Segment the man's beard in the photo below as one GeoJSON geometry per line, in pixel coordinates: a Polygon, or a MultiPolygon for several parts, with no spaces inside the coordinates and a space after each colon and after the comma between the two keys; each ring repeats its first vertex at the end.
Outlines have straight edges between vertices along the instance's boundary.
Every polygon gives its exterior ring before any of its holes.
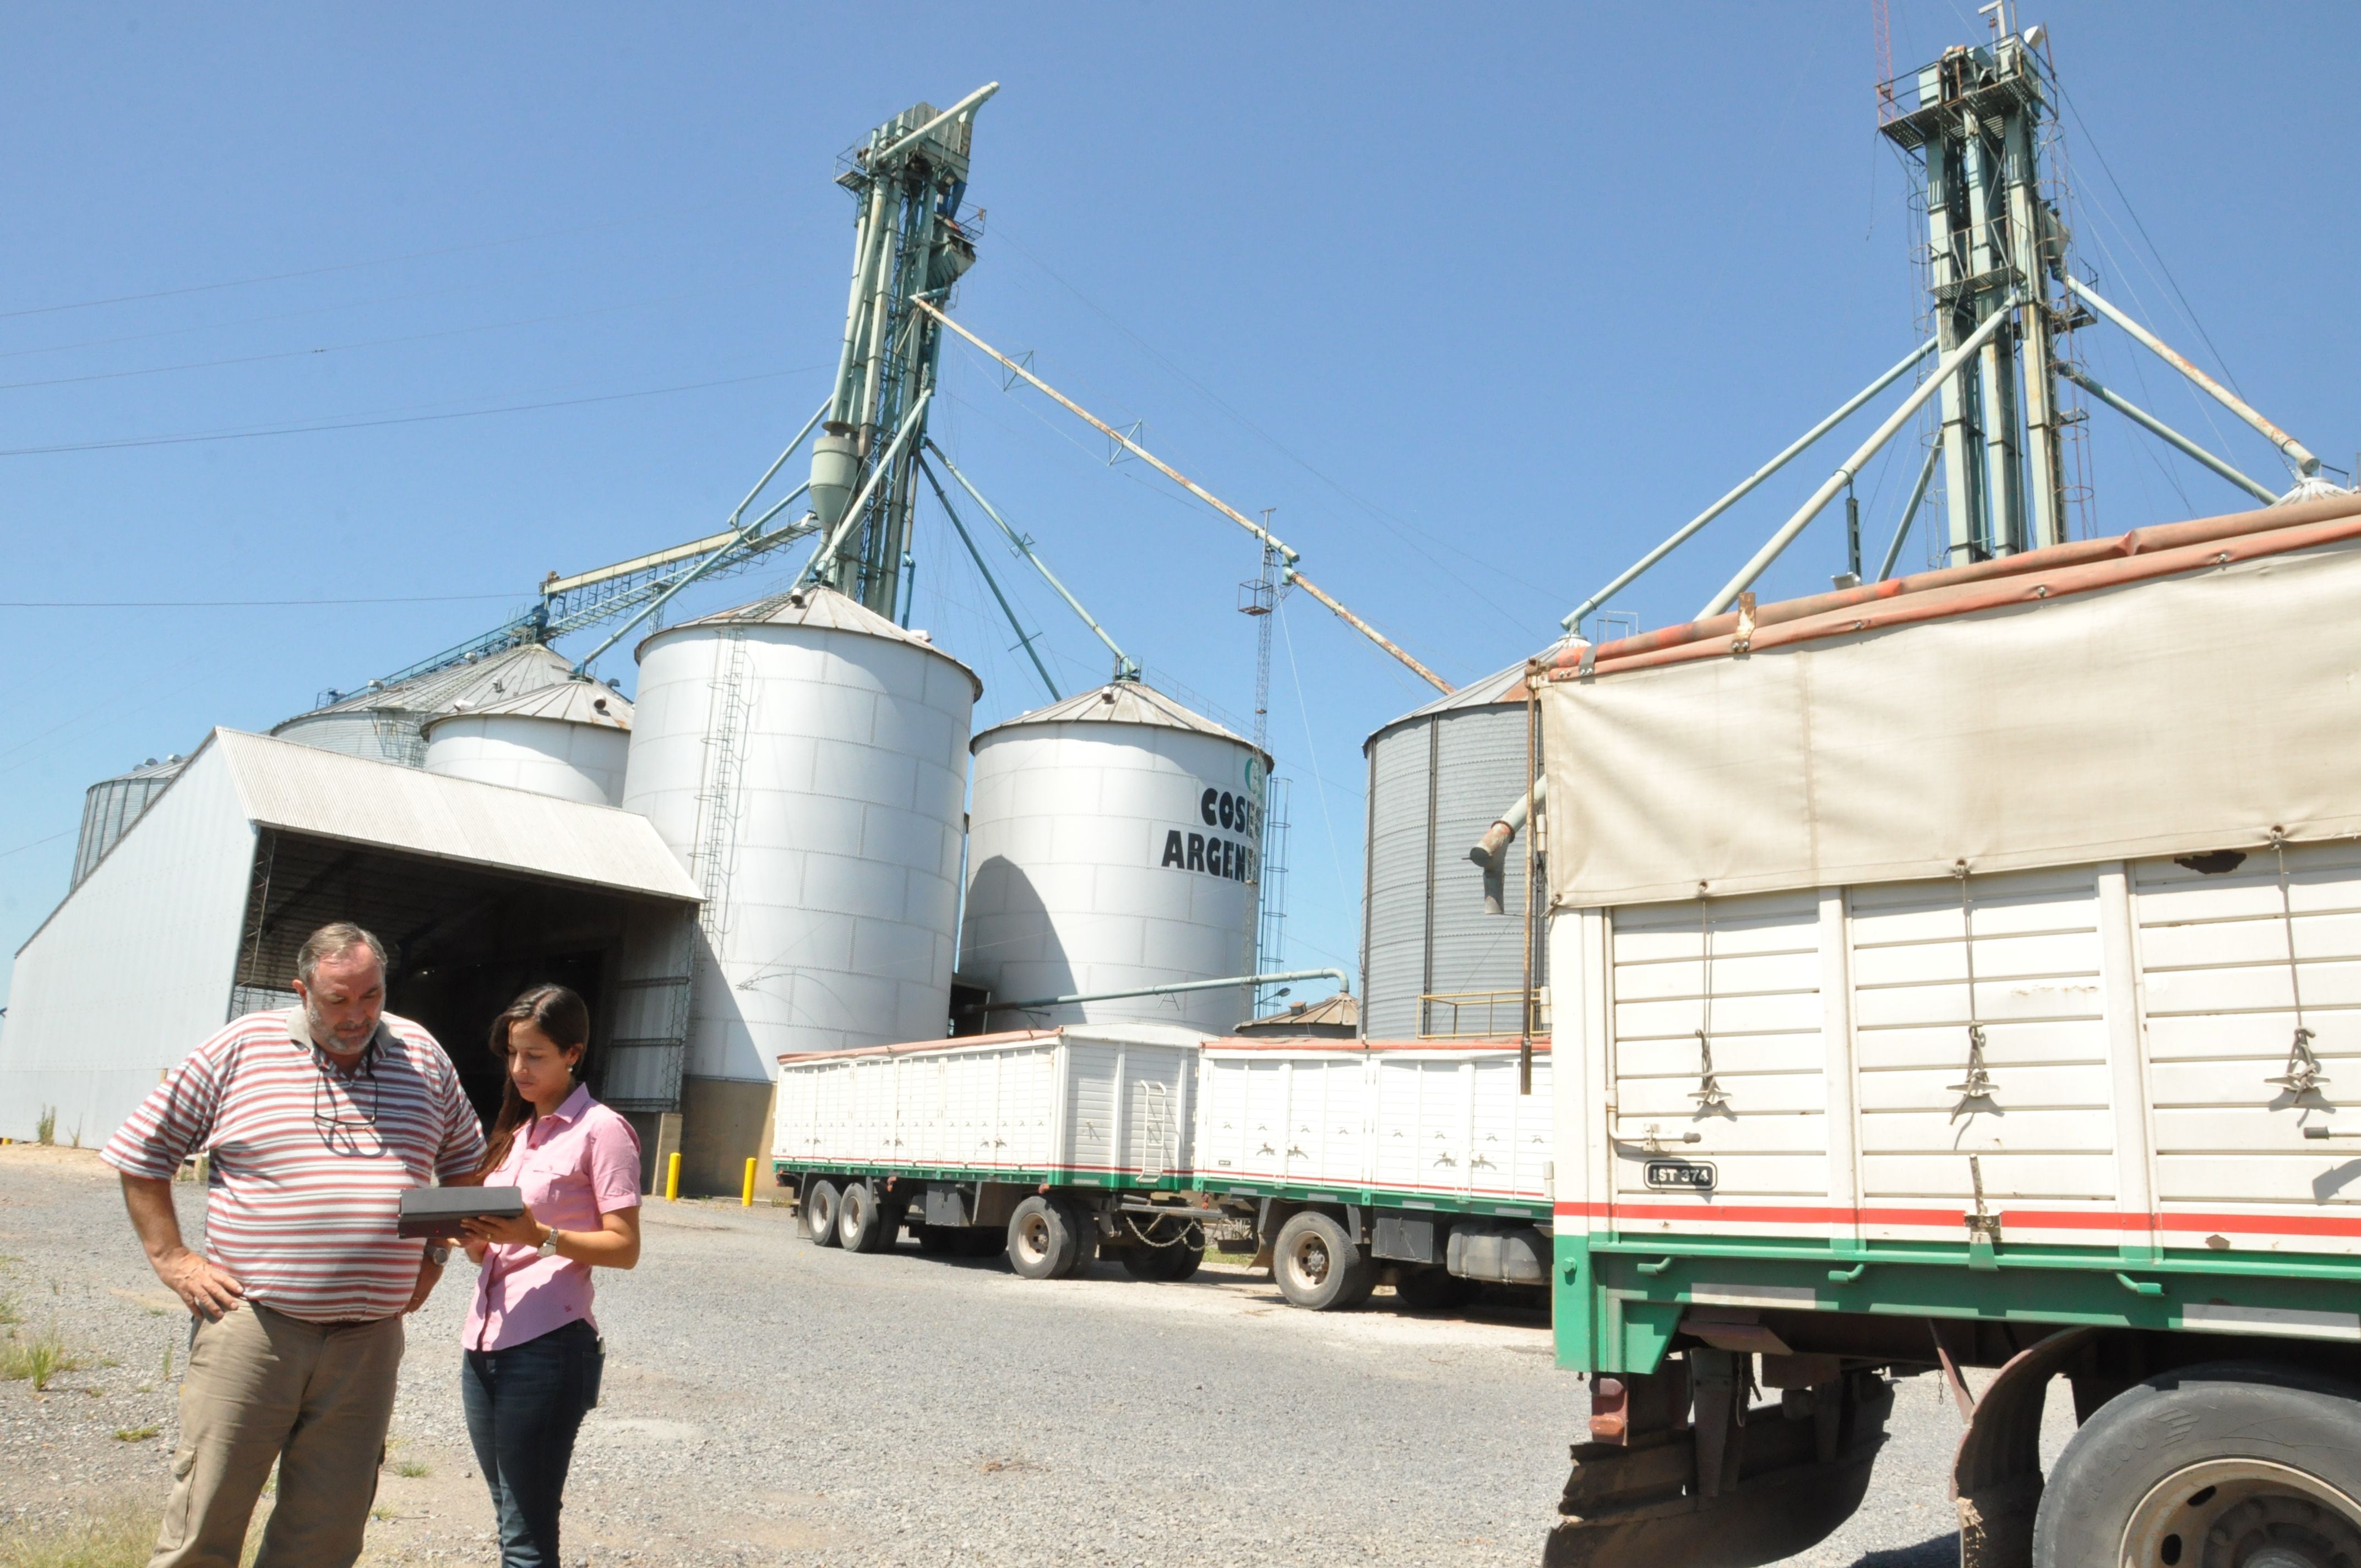
{"type": "Polygon", "coordinates": [[[348,1042],[337,1034],[314,1004],[306,999],[304,1008],[309,1032],[315,1044],[331,1048],[357,1050],[365,1047],[374,1028],[356,1042],[348,1042]]]}

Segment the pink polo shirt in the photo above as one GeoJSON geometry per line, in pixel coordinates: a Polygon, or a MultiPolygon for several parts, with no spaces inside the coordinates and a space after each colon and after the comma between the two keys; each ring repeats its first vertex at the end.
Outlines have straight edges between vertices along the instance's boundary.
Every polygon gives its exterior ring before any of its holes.
{"type": "MultiPolygon", "coordinates": [[[[536,1223],[566,1231],[598,1231],[602,1214],[639,1207],[640,1145],[634,1130],[620,1114],[593,1101],[586,1088],[577,1086],[557,1111],[537,1115],[519,1130],[501,1166],[484,1176],[484,1186],[519,1186],[536,1223]]],[[[539,1258],[533,1246],[494,1243],[487,1250],[465,1326],[462,1345],[468,1350],[495,1351],[523,1343],[578,1320],[594,1323],[591,1266],[559,1255],[539,1258]]]]}

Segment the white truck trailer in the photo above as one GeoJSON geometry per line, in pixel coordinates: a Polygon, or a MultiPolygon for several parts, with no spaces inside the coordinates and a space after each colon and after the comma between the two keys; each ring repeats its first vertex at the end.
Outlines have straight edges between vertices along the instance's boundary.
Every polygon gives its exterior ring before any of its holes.
{"type": "Polygon", "coordinates": [[[1531,674],[1543,724],[1557,1088],[1554,1287],[1558,1363],[1595,1380],[1549,1563],[1743,1568],[1805,1551],[1859,1505],[1882,1441],[1893,1373],[1947,1378],[1966,1420],[1952,1474],[1965,1563],[2064,1568],[2322,1568],[2361,1561],[2361,499],[2349,495],[2077,543],[1719,618],[1570,653],[1531,674]],[[2037,1442],[2046,1393],[2063,1376],[2080,1427],[2044,1484],[2037,1442]],[[1999,1369],[1971,1399],[1962,1368],[1999,1369]]]}
{"type": "Polygon", "coordinates": [[[1140,1277],[1171,1282],[1194,1274],[1208,1241],[1268,1263],[1289,1302],[1316,1310],[1358,1306],[1389,1272],[1405,1305],[1449,1306],[1480,1282],[1544,1287],[1549,1259],[1550,1080],[1546,1041],[1532,1055],[1532,1092],[1522,1092],[1520,1047],[1512,1043],[1213,1038],[1171,1025],[1123,1025],[1061,1028],[782,1058],[773,1162],[776,1179],[797,1190],[802,1231],[816,1243],[873,1253],[894,1245],[906,1226],[925,1250],[980,1255],[1003,1250],[1025,1277],[1066,1277],[1106,1252],[1140,1277]]]}
{"type": "Polygon", "coordinates": [[[1027,1278],[1067,1277],[1108,1250],[1143,1278],[1184,1279],[1200,1266],[1205,1243],[1202,1212],[1186,1194],[1200,1032],[1171,1025],[1118,1025],[1017,1032],[782,1058],[774,1136],[774,1173],[797,1191],[800,1227],[816,1244],[875,1253],[895,1245],[907,1224],[923,1250],[982,1255],[1005,1248],[1014,1268],[1027,1278]]]}

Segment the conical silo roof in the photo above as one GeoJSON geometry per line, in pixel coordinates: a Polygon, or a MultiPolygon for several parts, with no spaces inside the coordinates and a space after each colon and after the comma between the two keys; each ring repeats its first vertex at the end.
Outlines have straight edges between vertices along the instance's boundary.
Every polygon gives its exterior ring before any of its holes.
{"type": "Polygon", "coordinates": [[[575,679],[480,703],[462,698],[454,702],[449,711],[436,716],[425,728],[452,718],[500,716],[543,719],[630,730],[633,707],[631,702],[616,690],[594,680],[575,679]]]}
{"type": "MultiPolygon", "coordinates": [[[[1456,710],[1523,702],[1523,681],[1530,661],[1521,661],[1450,692],[1379,727],[1365,740],[1364,751],[1387,732],[1403,724],[1456,710]]],[[[1574,640],[1566,637],[1542,651],[1533,657],[1546,661],[1574,640]]]]}
{"type": "Polygon", "coordinates": [[[377,685],[346,695],[275,726],[274,734],[289,726],[326,715],[392,710],[428,716],[455,711],[463,704],[472,707],[571,682],[571,663],[543,644],[527,644],[387,685],[377,685]]]}
{"type": "Polygon", "coordinates": [[[1121,724],[1170,729],[1214,736],[1257,751],[1268,767],[1272,758],[1243,737],[1140,681],[1116,681],[1002,721],[978,733],[971,748],[996,731],[1025,726],[1075,723],[1121,724]]]}
{"type": "Polygon", "coordinates": [[[933,643],[928,632],[904,628],[835,589],[821,585],[793,589],[664,628],[642,640],[634,650],[635,657],[643,657],[647,647],[657,639],[690,630],[741,625],[799,626],[865,635],[910,645],[953,663],[968,675],[980,697],[983,688],[982,679],[963,663],[933,643]]]}

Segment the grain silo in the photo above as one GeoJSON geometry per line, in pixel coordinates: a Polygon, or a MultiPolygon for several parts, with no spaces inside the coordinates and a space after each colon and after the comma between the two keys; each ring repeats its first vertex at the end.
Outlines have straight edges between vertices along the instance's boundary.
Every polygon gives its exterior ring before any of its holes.
{"type": "Polygon", "coordinates": [[[778,1056],[943,1036],[953,970],[970,724],[981,681],[928,641],[829,588],[808,587],[666,629],[642,641],[623,806],[647,817],[686,867],[705,901],[683,1067],[684,1165],[692,1184],[735,1190],[742,1159],[768,1150],[765,1118],[778,1056]]]}
{"type": "MultiPolygon", "coordinates": [[[[960,948],[960,973],[986,986],[994,1003],[1142,988],[1254,973],[1264,786],[1270,760],[1249,742],[1144,684],[1125,679],[1011,719],[977,735],[966,905],[960,948]]],[[[1224,1033],[1252,1010],[1250,991],[1243,988],[1102,1001],[1025,1013],[993,1012],[992,1027],[1138,1021],[1177,1023],[1224,1033]]]]}
{"type": "Polygon", "coordinates": [[[632,705],[614,688],[580,678],[477,705],[461,702],[454,711],[425,721],[423,765],[427,772],[515,787],[591,805],[620,806],[622,800],[632,705]]]}
{"type": "MultiPolygon", "coordinates": [[[[1404,716],[1376,731],[1364,745],[1369,769],[1362,1024],[1367,1038],[1478,1037],[1519,1033],[1525,970],[1525,855],[1521,839],[1506,857],[1495,905],[1487,902],[1486,872],[1467,855],[1488,828],[1525,793],[1528,754],[1522,662],[1404,716]]],[[[1533,983],[1545,985],[1543,943],[1533,943],[1533,983]]]]}
{"type": "Polygon", "coordinates": [[[150,803],[177,777],[187,761],[177,753],[161,760],[151,758],[126,773],[99,782],[87,789],[71,883],[77,886],[112,846],[146,810],[150,803]]]}
{"type": "Polygon", "coordinates": [[[572,679],[570,662],[544,645],[528,643],[390,683],[376,682],[355,693],[325,692],[321,707],[273,727],[272,736],[355,756],[415,767],[424,765],[423,726],[436,716],[532,692],[572,679]]]}

